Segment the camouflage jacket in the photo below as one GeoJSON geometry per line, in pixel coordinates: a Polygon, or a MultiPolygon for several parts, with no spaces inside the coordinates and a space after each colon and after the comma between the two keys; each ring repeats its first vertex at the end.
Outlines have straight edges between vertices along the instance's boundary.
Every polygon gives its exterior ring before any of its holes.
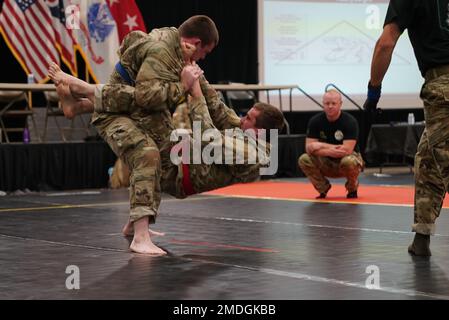
{"type": "Polygon", "coordinates": [[[186,95],[180,79],[180,75],[185,64],[180,44],[180,37],[176,28],[155,29],[148,34],[140,31],[135,31],[128,34],[123,41],[118,51],[120,62],[129,75],[135,82],[135,86],[132,86],[123,79],[115,69],[112,73],[109,82],[103,89],[102,98],[103,102],[101,106],[96,105],[95,110],[99,113],[123,113],[130,114],[137,112],[142,114],[168,110],[175,110],[176,106],[185,101],[186,95]]]}

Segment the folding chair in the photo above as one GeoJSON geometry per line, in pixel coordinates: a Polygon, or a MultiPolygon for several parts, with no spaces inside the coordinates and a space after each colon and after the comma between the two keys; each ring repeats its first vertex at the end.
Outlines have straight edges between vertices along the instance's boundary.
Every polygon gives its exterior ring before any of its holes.
{"type": "Polygon", "coordinates": [[[62,140],[66,142],[72,139],[72,133],[77,130],[81,130],[86,132],[86,137],[90,134],[88,126],[82,116],[75,117],[80,120],[82,127],[75,127],[75,118],[70,120],[70,127],[62,126],[58,120],[59,117],[65,118],[64,114],[60,104],[59,98],[56,92],[50,91],[45,91],[44,94],[47,102],[46,105],[46,112],[45,117],[44,128],[43,141],[47,141],[48,121],[48,117],[53,117],[57,128],[62,140]],[[67,137],[65,133],[67,131],[69,131],[69,135],[67,137]]]}
{"type": "Polygon", "coordinates": [[[40,138],[37,128],[34,116],[33,111],[29,103],[26,92],[22,91],[10,91],[6,90],[4,91],[0,91],[0,103],[7,103],[0,111],[0,129],[4,134],[6,143],[10,143],[10,138],[8,133],[15,132],[23,132],[24,128],[26,128],[27,124],[26,118],[31,115],[33,126],[39,140],[40,138]],[[25,117],[25,125],[18,127],[6,127],[5,123],[5,119],[11,117],[25,117]],[[11,108],[20,102],[24,102],[25,108],[11,108]]]}

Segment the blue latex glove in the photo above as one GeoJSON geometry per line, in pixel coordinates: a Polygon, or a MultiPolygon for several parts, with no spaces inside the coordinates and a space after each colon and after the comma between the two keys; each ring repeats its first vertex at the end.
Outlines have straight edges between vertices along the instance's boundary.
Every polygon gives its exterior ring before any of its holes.
{"type": "Polygon", "coordinates": [[[376,110],[378,102],[380,98],[381,94],[381,85],[377,86],[373,86],[369,83],[368,82],[368,87],[367,98],[363,106],[364,110],[367,111],[372,111],[376,110]]]}

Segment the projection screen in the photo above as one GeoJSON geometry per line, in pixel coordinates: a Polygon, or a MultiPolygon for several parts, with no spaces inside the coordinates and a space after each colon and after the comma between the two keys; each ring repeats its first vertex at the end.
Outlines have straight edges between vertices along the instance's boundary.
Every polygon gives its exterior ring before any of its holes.
{"type": "MultiPolygon", "coordinates": [[[[335,0],[331,1],[319,0],[310,1],[300,0],[259,0],[259,78],[261,84],[272,85],[298,85],[308,93],[320,101],[327,84],[333,83],[362,106],[365,99],[370,72],[370,67],[374,46],[381,33],[388,6],[388,0],[335,0]]],[[[383,94],[379,106],[383,108],[421,108],[422,104],[418,97],[423,81],[406,31],[402,35],[395,49],[390,67],[383,81],[383,94]]],[[[316,110],[317,107],[296,90],[294,101],[294,110],[316,110]]],[[[353,105],[345,101],[343,109],[355,109],[353,105]]]]}

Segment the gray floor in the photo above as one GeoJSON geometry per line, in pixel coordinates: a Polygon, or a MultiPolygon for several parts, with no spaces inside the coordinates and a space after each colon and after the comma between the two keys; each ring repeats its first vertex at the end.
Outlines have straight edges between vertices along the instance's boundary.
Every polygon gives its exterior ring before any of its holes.
{"type": "MultiPolygon", "coordinates": [[[[413,210],[409,207],[321,203],[201,196],[181,200],[165,197],[155,229],[167,232],[164,237],[155,238],[156,243],[170,253],[166,256],[153,258],[128,252],[129,240],[121,235],[120,230],[127,220],[128,204],[128,190],[92,190],[69,193],[48,193],[0,197],[0,299],[231,299],[276,299],[288,300],[311,299],[449,299],[449,211],[444,209],[437,223],[437,234],[432,240],[433,256],[429,259],[411,257],[406,250],[414,235],[410,232],[413,210]],[[78,267],[80,289],[68,290],[65,283],[74,284],[70,266],[78,267]],[[376,285],[377,274],[380,286],[370,290],[370,285],[376,285]]],[[[411,178],[410,174],[401,177],[382,177],[380,184],[393,183],[411,178]]]]}

